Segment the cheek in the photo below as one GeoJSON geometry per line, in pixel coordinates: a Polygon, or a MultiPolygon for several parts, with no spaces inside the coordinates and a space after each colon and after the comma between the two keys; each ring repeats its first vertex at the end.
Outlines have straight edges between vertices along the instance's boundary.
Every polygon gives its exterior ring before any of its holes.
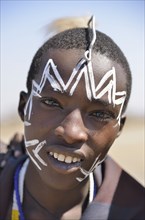
{"type": "Polygon", "coordinates": [[[93,134],[92,139],[93,145],[93,149],[98,155],[98,153],[102,153],[103,155],[107,153],[109,149],[117,137],[117,136],[119,129],[119,125],[115,126],[115,122],[112,126],[112,124],[106,126],[98,132],[97,131],[93,134]]]}
{"type": "Polygon", "coordinates": [[[117,136],[118,131],[119,129],[119,125],[117,124],[118,125],[114,127],[114,126],[116,122],[112,122],[114,123],[110,123],[99,130],[93,131],[90,132],[90,136],[88,144],[86,145],[82,148],[88,161],[87,164],[82,165],[84,166],[86,170],[89,170],[92,165],[96,159],[97,157],[99,162],[103,161],[110,148],[117,136]]]}
{"type": "Polygon", "coordinates": [[[52,122],[50,122],[52,121],[48,119],[50,118],[44,117],[45,116],[41,114],[41,113],[40,111],[39,114],[35,113],[31,116],[31,120],[29,122],[32,124],[28,126],[25,125],[25,133],[26,137],[33,138],[38,138],[43,139],[43,137],[46,133],[48,134],[50,130],[52,122]]]}
{"type": "MultiPolygon", "coordinates": [[[[25,126],[25,135],[27,139],[38,138],[39,138],[40,141],[43,141],[46,137],[49,138],[49,137],[52,133],[53,130],[61,123],[62,119],[60,112],[58,114],[57,110],[53,110],[44,109],[35,101],[33,101],[32,109],[29,122],[29,125],[25,126]]],[[[25,116],[25,121],[27,121],[28,115],[25,116]]]]}

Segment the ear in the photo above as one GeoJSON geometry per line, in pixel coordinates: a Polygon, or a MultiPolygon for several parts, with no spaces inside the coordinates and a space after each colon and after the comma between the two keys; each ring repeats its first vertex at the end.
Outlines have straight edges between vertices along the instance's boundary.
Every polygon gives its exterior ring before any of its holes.
{"type": "Polygon", "coordinates": [[[22,91],[21,93],[20,91],[19,103],[18,108],[18,112],[20,117],[23,122],[24,120],[24,110],[26,102],[27,102],[28,94],[22,91]]]}
{"type": "Polygon", "coordinates": [[[119,137],[125,124],[126,120],[126,116],[122,116],[120,122],[120,127],[118,132],[117,137],[119,137]]]}

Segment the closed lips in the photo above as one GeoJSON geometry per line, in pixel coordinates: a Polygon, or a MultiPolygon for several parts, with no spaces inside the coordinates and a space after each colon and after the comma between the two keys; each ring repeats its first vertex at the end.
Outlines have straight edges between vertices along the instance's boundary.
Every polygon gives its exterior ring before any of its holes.
{"type": "Polygon", "coordinates": [[[72,163],[80,162],[82,160],[79,158],[70,156],[66,156],[62,154],[59,154],[55,152],[50,152],[49,154],[53,157],[59,161],[64,162],[69,164],[72,163]]]}

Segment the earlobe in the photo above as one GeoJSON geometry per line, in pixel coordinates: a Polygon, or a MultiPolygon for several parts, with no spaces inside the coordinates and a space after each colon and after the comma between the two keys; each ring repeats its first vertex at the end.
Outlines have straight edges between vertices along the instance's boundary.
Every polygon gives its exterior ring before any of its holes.
{"type": "Polygon", "coordinates": [[[23,91],[21,93],[20,91],[19,103],[18,108],[18,112],[20,117],[23,122],[24,120],[24,111],[25,105],[27,101],[28,94],[23,91]]]}
{"type": "Polygon", "coordinates": [[[118,132],[117,137],[119,137],[125,124],[126,120],[126,116],[122,116],[120,122],[120,127],[118,132]]]}

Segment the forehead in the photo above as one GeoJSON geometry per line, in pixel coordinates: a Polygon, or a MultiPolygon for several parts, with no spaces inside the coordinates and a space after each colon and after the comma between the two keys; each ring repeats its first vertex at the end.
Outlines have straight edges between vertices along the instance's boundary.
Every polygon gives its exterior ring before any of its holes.
{"type": "MultiPolygon", "coordinates": [[[[83,50],[71,49],[65,50],[67,49],[49,49],[49,51],[45,53],[44,52],[40,66],[39,72],[36,77],[36,82],[40,82],[44,69],[49,59],[52,59],[57,68],[58,71],[65,83],[67,82],[70,77],[71,73],[78,63],[84,56],[85,51],[83,50]]],[[[114,67],[115,68],[116,76],[116,89],[119,90],[126,90],[126,75],[122,67],[115,61],[113,61],[108,58],[104,55],[92,53],[92,64],[95,81],[96,85],[98,84],[104,75],[114,67]]],[[[84,83],[84,79],[82,76],[82,79],[79,84],[84,83]]]]}

